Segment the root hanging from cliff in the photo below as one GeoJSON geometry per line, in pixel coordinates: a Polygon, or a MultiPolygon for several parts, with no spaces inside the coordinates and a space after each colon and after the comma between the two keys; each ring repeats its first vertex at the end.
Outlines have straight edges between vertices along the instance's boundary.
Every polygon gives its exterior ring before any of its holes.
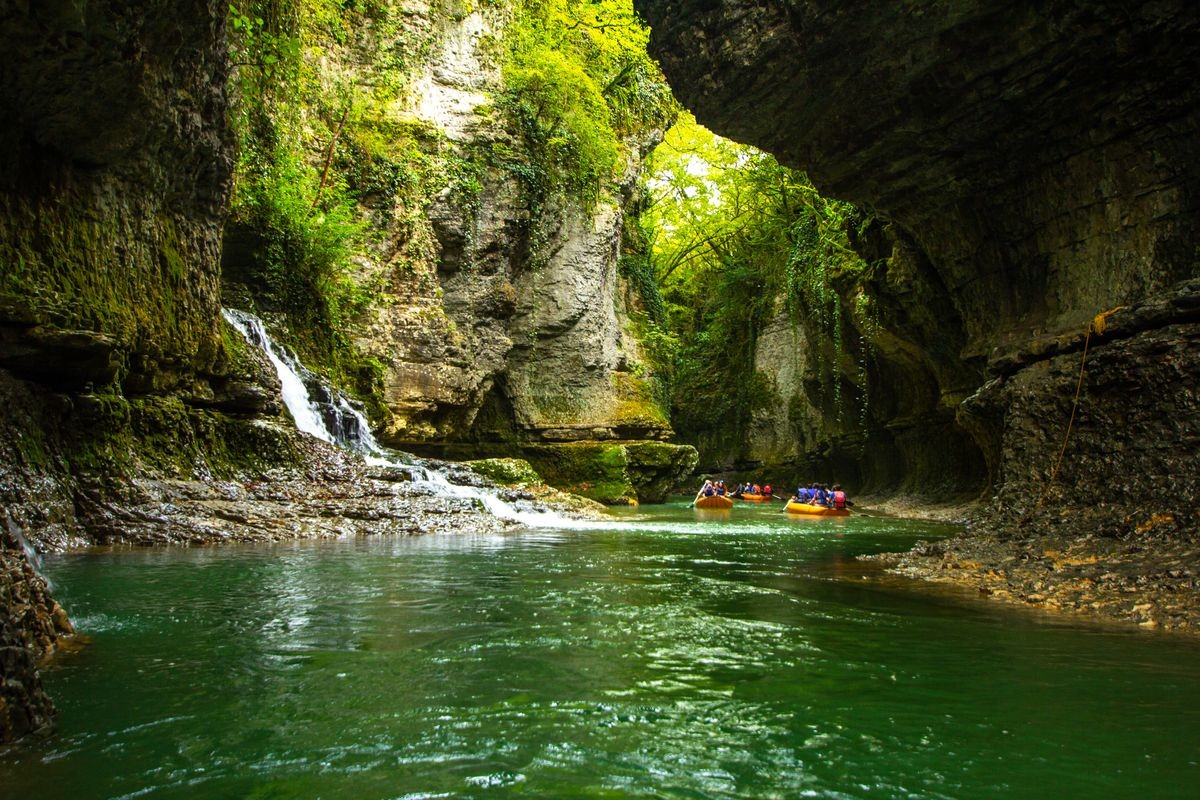
{"type": "Polygon", "coordinates": [[[1103,335],[1107,326],[1107,319],[1114,314],[1126,308],[1126,306],[1119,306],[1099,313],[1086,325],[1079,373],[1071,410],[1062,444],[1054,465],[1048,478],[1043,487],[1033,511],[1022,520],[1022,524],[1026,524],[1043,505],[1050,489],[1054,484],[1063,461],[1075,420],[1081,396],[1085,376],[1088,351],[1092,334],[1099,336],[1103,335]]]}

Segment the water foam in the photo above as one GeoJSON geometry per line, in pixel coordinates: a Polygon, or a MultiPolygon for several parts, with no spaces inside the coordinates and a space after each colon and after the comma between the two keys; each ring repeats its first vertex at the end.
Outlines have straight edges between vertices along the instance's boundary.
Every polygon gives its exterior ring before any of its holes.
{"type": "Polygon", "coordinates": [[[223,316],[249,343],[263,350],[275,368],[282,386],[282,399],[300,430],[324,441],[360,454],[369,465],[404,468],[412,474],[414,483],[422,485],[435,495],[474,500],[495,517],[530,527],[547,527],[577,529],[604,527],[621,524],[571,519],[551,511],[521,511],[488,490],[452,483],[443,472],[413,461],[404,454],[382,446],[374,436],[364,415],[354,407],[341,392],[327,385],[286,348],[273,341],[261,319],[250,313],[234,309],[222,309],[223,316]]]}

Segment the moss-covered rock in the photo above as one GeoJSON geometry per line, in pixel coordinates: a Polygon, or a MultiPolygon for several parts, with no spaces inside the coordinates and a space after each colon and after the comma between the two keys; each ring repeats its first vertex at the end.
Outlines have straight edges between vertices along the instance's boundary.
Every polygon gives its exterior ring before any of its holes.
{"type": "Polygon", "coordinates": [[[694,470],[698,462],[698,452],[692,447],[653,441],[643,441],[625,445],[626,460],[626,472],[641,501],[654,503],[663,502],[671,491],[694,470]]]}
{"type": "Polygon", "coordinates": [[[524,451],[529,460],[550,485],[611,505],[629,505],[641,502],[662,502],[669,491],[691,472],[699,458],[693,447],[650,441],[638,442],[583,442],[526,446],[524,451]]]}
{"type": "Polygon", "coordinates": [[[130,392],[189,391],[198,376],[211,372],[218,348],[218,254],[232,165],[232,141],[225,121],[228,57],[224,27],[226,4],[208,1],[183,8],[158,0],[135,9],[110,1],[49,13],[26,6],[7,15],[0,42],[9,57],[0,85],[0,104],[13,111],[0,126],[0,333],[0,363],[23,375],[69,390],[118,381],[130,392]]]}
{"type": "Polygon", "coordinates": [[[522,459],[508,458],[494,458],[466,462],[468,466],[476,472],[500,484],[510,486],[521,484],[539,484],[544,483],[541,477],[528,462],[522,459]]]}

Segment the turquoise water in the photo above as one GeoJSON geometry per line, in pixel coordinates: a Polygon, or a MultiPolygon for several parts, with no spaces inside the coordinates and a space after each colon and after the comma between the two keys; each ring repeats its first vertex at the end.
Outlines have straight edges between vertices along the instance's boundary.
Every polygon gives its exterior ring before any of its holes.
{"type": "Polygon", "coordinates": [[[773,508],[745,507],[705,517],[676,504],[624,512],[609,528],[236,547],[86,552],[46,559],[58,594],[91,644],[57,659],[45,675],[61,714],[54,737],[0,752],[0,795],[6,798],[456,798],[460,797],[743,798],[1139,798],[1200,796],[1200,642],[1056,619],[877,576],[853,555],[895,549],[947,532],[922,523],[878,519],[790,520],[773,508]]]}

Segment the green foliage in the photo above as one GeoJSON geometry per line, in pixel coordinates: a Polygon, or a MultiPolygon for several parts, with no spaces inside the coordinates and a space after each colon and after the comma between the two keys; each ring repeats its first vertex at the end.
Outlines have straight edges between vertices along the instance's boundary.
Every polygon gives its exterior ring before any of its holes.
{"type": "Polygon", "coordinates": [[[621,162],[627,137],[670,124],[677,109],[659,69],[646,53],[647,30],[634,15],[630,0],[520,0],[505,40],[504,73],[505,91],[498,104],[520,132],[532,159],[513,152],[501,154],[501,164],[526,183],[532,209],[538,214],[551,189],[561,191],[590,207],[598,198],[605,182],[613,177],[621,162]]]}
{"type": "Polygon", "coordinates": [[[621,257],[618,264],[620,274],[628,280],[637,292],[649,319],[654,325],[661,327],[666,325],[666,308],[656,280],[651,259],[649,253],[637,253],[621,257]]]}
{"type": "Polygon", "coordinates": [[[516,116],[522,132],[540,156],[540,166],[552,182],[588,200],[594,200],[601,181],[615,170],[618,152],[615,133],[608,121],[607,107],[597,85],[578,64],[544,45],[534,47],[515,58],[505,74],[509,93],[507,109],[516,116]]]}
{"type": "MultiPolygon", "coordinates": [[[[849,247],[848,231],[862,222],[854,205],[821,198],[802,173],[783,167],[767,154],[715,137],[688,117],[676,124],[653,155],[644,185],[652,198],[644,219],[651,245],[651,268],[664,301],[667,330],[677,341],[677,358],[665,374],[670,383],[673,425],[687,438],[741,442],[754,412],[783,402],[754,364],[758,335],[783,305],[828,333],[840,352],[843,314],[835,284],[845,276],[860,274],[866,266],[849,247]]],[[[830,379],[835,406],[840,404],[840,380],[830,379]]]]}
{"type": "Polygon", "coordinates": [[[402,9],[386,0],[303,0],[291,4],[275,0],[236,0],[229,6],[234,83],[233,121],[239,144],[232,210],[226,237],[227,276],[248,284],[261,308],[286,313],[291,343],[307,360],[368,400],[381,381],[382,366],[357,354],[345,334],[351,322],[367,305],[371,288],[356,283],[354,258],[370,247],[370,234],[363,208],[391,208],[401,193],[426,187],[429,161],[425,149],[440,137],[417,125],[400,123],[385,112],[406,89],[401,70],[378,70],[379,81],[352,80],[330,71],[322,62],[329,50],[349,48],[375,37],[364,50],[378,50],[391,67],[410,62],[428,50],[428,37],[405,33],[402,9]]]}

